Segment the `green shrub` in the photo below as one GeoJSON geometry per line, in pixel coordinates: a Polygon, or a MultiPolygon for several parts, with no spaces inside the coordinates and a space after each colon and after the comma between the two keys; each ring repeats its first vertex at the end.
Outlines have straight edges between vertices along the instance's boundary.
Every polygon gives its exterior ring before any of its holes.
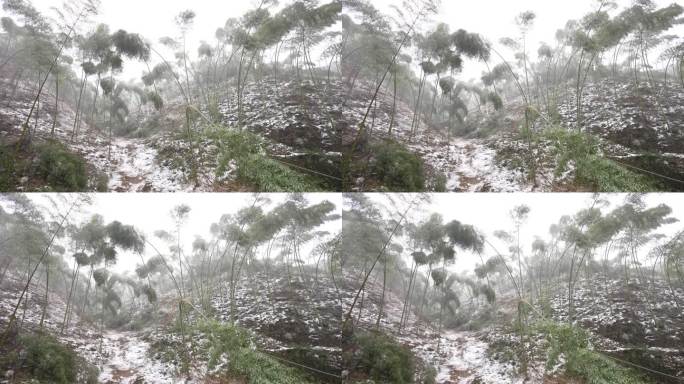
{"type": "Polygon", "coordinates": [[[249,348],[242,348],[233,354],[230,371],[237,376],[246,378],[249,384],[305,384],[310,382],[307,378],[294,369],[285,366],[275,359],[269,356],[249,348]]]}
{"type": "Polygon", "coordinates": [[[234,351],[244,348],[249,347],[249,334],[239,328],[215,322],[206,322],[198,325],[198,330],[202,333],[208,335],[210,345],[209,350],[209,357],[208,368],[215,369],[222,355],[226,354],[230,354],[234,351]]]}
{"type": "Polygon", "coordinates": [[[430,181],[430,190],[438,193],[447,192],[447,184],[448,180],[445,174],[441,172],[437,172],[430,181]]]}
{"type": "Polygon", "coordinates": [[[589,187],[598,192],[651,192],[658,189],[650,178],[631,171],[615,162],[601,156],[599,149],[599,142],[595,137],[581,132],[558,129],[552,129],[545,132],[544,136],[553,143],[557,162],[556,176],[563,174],[569,169],[570,162],[574,162],[575,170],[575,181],[579,184],[589,187]]]}
{"type": "Polygon", "coordinates": [[[209,358],[208,367],[213,370],[224,356],[228,358],[227,373],[232,377],[244,378],[250,384],[305,384],[310,382],[305,376],[295,369],[285,366],[276,359],[253,348],[250,334],[246,330],[229,325],[216,322],[206,322],[197,326],[199,331],[208,336],[209,344],[209,358]]]}
{"type": "Polygon", "coordinates": [[[69,384],[76,382],[77,372],[76,364],[77,356],[74,352],[65,347],[52,337],[45,335],[25,335],[19,339],[25,351],[24,364],[28,370],[35,378],[52,383],[69,384]]]}
{"type": "Polygon", "coordinates": [[[393,141],[386,141],[385,143],[375,146],[374,150],[375,156],[375,160],[372,167],[372,171],[382,180],[386,188],[393,192],[419,192],[425,190],[425,184],[424,165],[422,160],[416,155],[408,151],[405,147],[398,143],[393,141]]]}
{"type": "Polygon", "coordinates": [[[422,384],[436,384],[436,378],[438,373],[435,367],[431,366],[429,366],[419,373],[419,382],[422,384]]]}
{"type": "Polygon", "coordinates": [[[211,139],[216,142],[219,147],[221,157],[219,163],[221,172],[225,171],[225,168],[230,160],[242,158],[255,153],[262,153],[262,149],[263,143],[260,137],[256,135],[246,131],[239,132],[239,131],[218,126],[219,127],[212,127],[207,130],[207,136],[211,139]]]}
{"type": "Polygon", "coordinates": [[[620,366],[613,361],[589,348],[588,333],[579,327],[547,321],[537,324],[536,329],[546,336],[549,346],[547,352],[547,369],[555,366],[559,363],[561,354],[565,359],[565,372],[570,376],[583,379],[588,384],[642,384],[646,382],[637,375],[633,370],[620,366]]]}
{"type": "Polygon", "coordinates": [[[312,178],[297,172],[269,157],[264,153],[262,139],[256,135],[245,131],[241,132],[218,128],[213,130],[208,134],[219,144],[219,165],[217,169],[218,176],[225,173],[232,160],[236,162],[238,179],[254,186],[261,192],[310,192],[320,190],[312,178]]]}
{"type": "Polygon", "coordinates": [[[223,116],[219,107],[219,102],[217,97],[213,96],[210,96],[207,104],[207,108],[208,114],[210,119],[215,122],[219,122],[222,120],[223,116]]]}
{"type": "Polygon", "coordinates": [[[366,333],[355,336],[355,340],[360,349],[360,358],[359,367],[369,374],[371,379],[381,382],[386,382],[399,384],[408,383],[413,383],[413,379],[415,368],[413,355],[409,349],[399,344],[387,336],[379,333],[366,333]]]}
{"type": "Polygon", "coordinates": [[[109,178],[107,175],[103,174],[99,176],[98,177],[95,186],[96,191],[101,193],[105,193],[109,192],[109,178]]]}
{"type": "Polygon", "coordinates": [[[320,190],[307,177],[290,169],[286,166],[281,164],[276,161],[259,154],[253,154],[238,160],[238,178],[256,186],[259,191],[264,192],[310,192],[320,190]]]}
{"type": "Polygon", "coordinates": [[[15,165],[17,161],[15,156],[11,149],[6,147],[0,146],[0,192],[6,192],[10,191],[14,188],[16,184],[15,165]]]}
{"type": "Polygon", "coordinates": [[[51,189],[61,192],[77,192],[86,191],[88,182],[86,170],[86,162],[78,156],[72,153],[63,145],[55,141],[51,141],[36,148],[38,158],[36,172],[38,175],[46,180],[51,189]]]}

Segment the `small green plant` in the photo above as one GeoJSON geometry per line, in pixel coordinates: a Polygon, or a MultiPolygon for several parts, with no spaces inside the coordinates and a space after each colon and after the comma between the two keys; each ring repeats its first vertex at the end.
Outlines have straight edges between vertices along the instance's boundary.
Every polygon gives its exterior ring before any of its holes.
{"type": "Polygon", "coordinates": [[[419,192],[425,190],[425,184],[424,165],[421,159],[416,155],[408,151],[405,147],[398,143],[393,141],[387,141],[382,144],[375,146],[374,151],[375,155],[375,159],[372,166],[372,170],[383,182],[386,188],[393,192],[419,192]]]}
{"type": "Polygon", "coordinates": [[[256,153],[262,152],[262,139],[256,135],[246,131],[239,131],[225,128],[221,126],[215,126],[207,129],[206,133],[209,138],[217,143],[219,147],[221,156],[220,163],[220,171],[225,171],[226,164],[231,160],[241,158],[256,153]]]}
{"type": "Polygon", "coordinates": [[[242,348],[234,353],[230,370],[237,376],[246,378],[249,384],[275,383],[284,384],[305,384],[310,382],[306,377],[297,371],[282,364],[272,357],[248,348],[242,348]]]}
{"type": "Polygon", "coordinates": [[[253,154],[238,160],[238,177],[242,180],[255,185],[259,191],[266,192],[307,192],[316,191],[320,189],[307,177],[290,169],[290,168],[260,154],[253,154]]]}
{"type": "Polygon", "coordinates": [[[198,325],[198,331],[209,336],[209,357],[208,368],[215,369],[220,360],[221,356],[225,354],[229,355],[233,352],[240,349],[249,347],[249,336],[245,331],[233,326],[221,324],[217,322],[206,322],[198,325]]]}
{"type": "Polygon", "coordinates": [[[419,378],[418,376],[419,383],[424,384],[436,384],[437,371],[435,367],[431,366],[429,366],[419,373],[419,378]]]}
{"type": "Polygon", "coordinates": [[[16,184],[15,165],[17,161],[16,157],[10,148],[2,146],[0,146],[0,192],[7,192],[12,190],[16,184]]]}
{"type": "Polygon", "coordinates": [[[445,174],[441,172],[437,172],[430,181],[430,190],[439,193],[447,192],[447,178],[445,174]]]}
{"type": "Polygon", "coordinates": [[[87,190],[88,183],[88,179],[86,171],[86,162],[78,156],[72,153],[63,145],[55,141],[51,141],[36,147],[37,157],[36,173],[47,181],[49,187],[55,191],[62,192],[79,192],[87,190]]]}
{"type": "Polygon", "coordinates": [[[585,133],[560,129],[553,129],[545,131],[544,136],[553,143],[557,162],[556,176],[559,176],[567,171],[573,162],[575,169],[575,181],[579,184],[600,192],[652,192],[658,189],[655,184],[650,178],[631,171],[617,163],[600,155],[599,144],[598,140],[594,137],[585,133]]]}
{"type": "Polygon", "coordinates": [[[583,379],[588,384],[642,384],[647,383],[637,373],[630,369],[620,366],[608,358],[590,349],[588,335],[586,331],[578,327],[567,324],[561,324],[549,321],[545,321],[536,325],[536,330],[545,336],[549,344],[547,352],[547,370],[559,364],[561,354],[565,359],[565,372],[570,376],[583,379]]]}
{"type": "Polygon", "coordinates": [[[360,361],[358,367],[368,373],[370,378],[379,382],[387,382],[400,384],[409,383],[413,383],[414,379],[415,364],[413,355],[407,347],[400,345],[387,336],[379,333],[366,333],[355,336],[355,341],[358,345],[360,349],[360,361]]]}
{"type": "Polygon", "coordinates": [[[93,188],[94,186],[95,191],[100,192],[108,192],[109,188],[109,177],[105,174],[98,174],[95,178],[94,184],[93,188]]]}
{"type": "Polygon", "coordinates": [[[207,106],[209,118],[214,122],[220,122],[223,117],[223,116],[219,107],[219,105],[218,98],[214,96],[209,96],[207,106]]]}
{"type": "Polygon", "coordinates": [[[209,356],[208,367],[213,370],[217,368],[219,362],[226,358],[227,362],[226,373],[232,378],[240,378],[251,384],[281,383],[286,384],[305,384],[310,382],[307,377],[295,369],[285,366],[276,359],[255,349],[251,336],[246,330],[233,326],[212,321],[199,324],[197,330],[208,337],[209,342],[208,346],[209,356]]]}
{"type": "Polygon", "coordinates": [[[24,349],[23,358],[23,364],[34,377],[51,383],[68,384],[76,382],[77,372],[76,364],[77,360],[76,354],[61,344],[51,336],[43,335],[25,335],[20,337],[20,342],[24,349]]]}
{"type": "Polygon", "coordinates": [[[312,178],[297,172],[273,159],[269,158],[264,151],[262,139],[254,134],[245,131],[241,132],[219,128],[210,129],[209,137],[219,144],[219,165],[216,172],[219,176],[225,173],[229,165],[233,162],[236,166],[238,179],[254,186],[261,192],[308,192],[320,190],[320,188],[312,178]]]}

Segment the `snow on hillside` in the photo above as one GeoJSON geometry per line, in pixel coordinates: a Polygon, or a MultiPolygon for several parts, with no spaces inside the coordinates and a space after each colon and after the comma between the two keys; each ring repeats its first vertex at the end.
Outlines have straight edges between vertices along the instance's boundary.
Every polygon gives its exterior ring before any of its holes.
{"type": "MultiPolygon", "coordinates": [[[[653,368],[663,371],[668,371],[680,376],[684,376],[684,311],[682,307],[684,295],[684,288],[671,287],[661,280],[626,283],[618,280],[598,278],[579,282],[574,294],[575,322],[592,333],[597,348],[616,356],[623,358],[635,355],[653,363],[653,368]]],[[[551,301],[555,320],[568,321],[567,292],[557,294],[551,301]]]]}
{"type": "MultiPolygon", "coordinates": [[[[680,87],[657,82],[654,87],[651,83],[628,81],[606,80],[588,84],[583,93],[582,104],[582,121],[587,130],[614,143],[633,149],[661,153],[684,154],[684,90],[680,87]]],[[[575,91],[571,87],[558,108],[564,126],[576,129],[577,111],[575,91]]]]}
{"type": "MultiPolygon", "coordinates": [[[[57,140],[88,161],[91,183],[96,183],[101,174],[109,179],[107,185],[111,191],[122,192],[167,192],[192,191],[193,187],[185,181],[181,173],[169,167],[159,164],[157,150],[152,147],[150,142],[155,139],[145,140],[122,138],[114,138],[110,149],[108,136],[103,132],[89,127],[87,123],[83,122],[80,130],[74,135],[74,125],[75,113],[68,104],[60,102],[58,116],[53,135],[52,130],[54,119],[54,97],[45,92],[41,98],[41,110],[34,114],[38,119],[31,118],[31,129],[34,140],[41,142],[51,139],[57,140]]],[[[19,138],[22,125],[31,108],[30,89],[20,89],[14,99],[3,100],[0,104],[0,140],[4,143],[14,142],[19,138]]],[[[95,189],[96,185],[90,187],[95,189]]]]}
{"type": "MultiPolygon", "coordinates": [[[[307,78],[300,81],[292,80],[280,80],[276,82],[272,76],[246,85],[243,98],[243,123],[247,129],[260,134],[281,145],[281,150],[286,146],[291,154],[304,150],[330,152],[340,151],[340,123],[339,119],[342,107],[340,103],[343,99],[341,84],[336,80],[329,84],[326,80],[322,79],[315,82],[307,78]]],[[[224,123],[231,128],[239,126],[237,96],[232,96],[219,104],[219,110],[224,118],[224,123]]]]}
{"type": "Polygon", "coordinates": [[[184,175],[179,171],[159,164],[157,160],[158,155],[157,151],[143,140],[133,139],[115,138],[112,143],[111,154],[112,162],[112,168],[104,168],[111,169],[108,187],[111,191],[122,192],[190,192],[194,190],[184,179],[184,175]]]}
{"type": "MultiPolygon", "coordinates": [[[[516,367],[509,363],[495,360],[489,353],[489,344],[487,340],[490,335],[486,332],[461,332],[444,329],[440,337],[436,328],[422,321],[412,313],[406,326],[399,330],[399,325],[404,301],[388,290],[385,295],[384,313],[380,321],[381,329],[406,346],[410,348],[421,361],[420,365],[436,367],[437,371],[437,384],[456,384],[479,383],[484,384],[515,383],[542,383],[543,367],[533,367],[528,381],[518,374],[516,367]]],[[[367,286],[363,301],[358,303],[353,315],[357,328],[369,330],[375,329],[382,298],[382,283],[370,282],[367,286]]],[[[352,304],[355,293],[352,275],[346,275],[341,286],[345,311],[352,304]]]]}
{"type": "MultiPolygon", "coordinates": [[[[328,365],[332,367],[341,368],[341,305],[332,281],[323,271],[319,271],[318,282],[314,276],[302,277],[294,274],[289,280],[284,271],[280,270],[271,272],[268,277],[262,272],[243,277],[237,286],[236,297],[236,311],[238,324],[255,332],[267,351],[283,353],[306,346],[315,353],[319,352],[326,357],[328,365]],[[260,300],[253,299],[260,296],[260,300]]],[[[228,292],[228,283],[211,299],[219,320],[230,321],[230,302],[228,292]]]]}
{"type": "Polygon", "coordinates": [[[157,384],[192,383],[200,381],[187,380],[174,376],[175,368],[171,363],[162,362],[149,356],[150,344],[131,332],[117,332],[107,331],[104,336],[103,348],[105,360],[101,365],[102,369],[98,379],[101,383],[110,384],[134,384],[138,383],[157,384]]]}
{"type": "MultiPolygon", "coordinates": [[[[418,128],[413,136],[411,130],[414,114],[411,106],[398,99],[395,118],[392,122],[393,102],[391,94],[382,91],[377,100],[377,108],[373,108],[366,124],[369,137],[377,139],[392,138],[404,144],[425,162],[428,174],[443,173],[447,179],[447,190],[453,192],[498,192],[531,191],[536,187],[527,181],[523,172],[500,165],[498,161],[495,148],[486,140],[453,137],[449,139],[438,132],[432,131],[427,128],[421,117],[418,128]],[[390,134],[390,124],[392,129],[390,134]]],[[[367,83],[360,83],[350,95],[345,105],[348,110],[344,114],[347,119],[346,125],[348,130],[345,134],[348,142],[358,133],[358,126],[366,112],[370,101],[371,89],[367,83]]]]}
{"type": "MultiPolygon", "coordinates": [[[[168,384],[186,382],[175,376],[173,366],[150,358],[148,342],[144,341],[141,333],[106,331],[101,335],[97,326],[79,318],[78,307],[74,309],[69,327],[61,331],[66,304],[60,294],[51,292],[48,298],[48,306],[44,323],[44,329],[73,350],[100,371],[98,378],[99,382],[105,384],[131,384],[136,383],[159,384],[168,384]]],[[[28,295],[27,306],[22,305],[19,309],[17,319],[25,329],[38,332],[45,302],[45,287],[38,284],[31,284],[28,295]]],[[[25,278],[10,274],[5,279],[0,286],[0,328],[6,325],[23,287],[25,278]]]]}

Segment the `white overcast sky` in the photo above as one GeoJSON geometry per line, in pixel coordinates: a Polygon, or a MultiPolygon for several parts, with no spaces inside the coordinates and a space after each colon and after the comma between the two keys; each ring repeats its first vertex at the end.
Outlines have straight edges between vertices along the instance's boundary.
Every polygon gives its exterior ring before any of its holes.
{"type": "MultiPolygon", "coordinates": [[[[493,233],[498,230],[510,231],[513,227],[508,213],[518,205],[528,205],[531,209],[529,218],[521,231],[521,241],[529,255],[529,246],[536,236],[548,240],[549,228],[565,215],[571,215],[590,205],[592,195],[579,193],[537,193],[491,194],[484,193],[468,194],[450,194],[434,194],[432,204],[412,211],[411,220],[426,219],[431,213],[440,213],[446,222],[456,220],[474,226],[499,248],[499,252],[506,252],[506,247],[493,237],[493,233]]],[[[671,235],[684,229],[684,199],[681,194],[649,194],[644,199],[648,206],[655,206],[659,204],[668,204],[673,210],[672,216],[682,221],[662,228],[659,233],[671,235]]],[[[457,261],[452,270],[469,271],[480,261],[478,257],[467,253],[457,254],[457,261]]],[[[608,210],[624,202],[626,194],[603,194],[603,198],[609,200],[611,204],[608,210]]],[[[484,257],[495,256],[488,246],[484,257]]],[[[384,197],[377,194],[376,201],[383,201],[384,197]]]]}
{"type": "MultiPolygon", "coordinates": [[[[171,208],[181,204],[187,204],[191,209],[188,219],[182,230],[185,248],[188,252],[196,236],[200,236],[208,240],[211,239],[210,226],[215,223],[225,214],[233,214],[242,208],[251,206],[254,200],[254,194],[234,193],[219,193],[197,194],[178,193],[142,194],[128,193],[122,194],[105,193],[101,194],[93,194],[93,204],[85,209],[80,219],[84,220],[94,214],[102,215],[106,223],[117,220],[127,225],[132,225],[145,234],[163,254],[169,248],[154,236],[155,230],[165,230],[173,233],[175,227],[170,215],[171,208]]],[[[313,205],[327,200],[335,204],[341,216],[342,198],[340,194],[320,193],[306,195],[307,200],[313,205]]],[[[137,255],[121,255],[115,269],[119,272],[133,271],[139,260],[137,255]]],[[[285,199],[288,194],[260,194],[273,202],[263,210],[269,211],[272,207],[285,199]]],[[[335,220],[317,229],[333,233],[341,231],[341,222],[335,220]]],[[[39,204],[46,206],[45,194],[31,194],[30,197],[39,204]]],[[[151,248],[146,247],[148,256],[155,254],[151,248]]]]}
{"type": "MultiPolygon", "coordinates": [[[[594,9],[595,0],[461,0],[442,0],[442,6],[434,21],[449,23],[453,31],[462,28],[472,32],[479,33],[491,41],[497,41],[503,37],[517,35],[517,29],[514,22],[515,16],[524,11],[531,10],[537,14],[535,25],[529,34],[530,50],[535,53],[539,42],[544,41],[552,43],[556,30],[563,27],[568,20],[579,18],[594,9]]],[[[197,13],[195,25],[188,37],[188,41],[194,43],[189,47],[193,54],[201,40],[212,41],[217,28],[223,26],[228,18],[240,16],[256,5],[254,0],[102,0],[101,12],[95,21],[107,23],[114,30],[121,29],[142,34],[151,41],[158,42],[159,38],[178,34],[173,18],[183,10],[192,9],[197,13]]],[[[461,79],[466,80],[480,77],[483,67],[475,63],[467,63],[461,79]]],[[[123,75],[123,79],[138,78],[144,69],[142,65],[129,64],[123,75]]],[[[400,5],[402,0],[373,0],[372,4],[390,14],[390,5],[400,5]]],[[[62,0],[32,0],[35,5],[44,10],[60,5],[62,0]]],[[[675,0],[654,0],[660,6],[672,4],[675,0]]],[[[632,0],[616,0],[621,8],[630,4],[632,0]]],[[[679,26],[673,33],[683,35],[684,26],[679,26]]]]}
{"type": "MultiPolygon", "coordinates": [[[[537,236],[547,238],[549,227],[565,215],[572,215],[590,204],[592,194],[544,194],[540,193],[494,194],[452,194],[434,194],[431,204],[418,207],[412,211],[410,220],[417,222],[433,213],[441,213],[445,221],[458,220],[465,224],[473,225],[491,240],[496,230],[510,230],[512,226],[509,213],[514,207],[523,204],[531,208],[529,218],[521,233],[521,241],[529,251],[529,245],[537,236]]],[[[251,204],[254,195],[248,194],[178,194],[94,194],[94,204],[86,209],[87,214],[101,213],[106,222],[117,220],[143,230],[151,239],[154,231],[160,229],[170,230],[174,227],[168,213],[177,204],[188,204],[192,210],[185,228],[186,248],[190,246],[196,235],[208,238],[210,225],[218,221],[223,214],[235,213],[239,209],[251,204]]],[[[667,203],[673,210],[672,216],[684,221],[684,199],[680,194],[649,194],[644,198],[649,207],[667,203]]],[[[311,204],[327,200],[335,204],[341,214],[342,194],[305,194],[311,204]]],[[[479,261],[476,256],[462,253],[457,256],[457,263],[453,270],[470,271],[479,261]]],[[[122,257],[117,268],[118,272],[132,271],[137,262],[137,257],[122,257]]],[[[680,222],[661,228],[660,233],[671,235],[684,229],[684,222],[680,222]]],[[[603,194],[603,198],[611,201],[611,207],[615,207],[624,201],[626,194],[603,194]]],[[[320,229],[337,233],[341,228],[341,220],[326,225],[320,229]]],[[[275,204],[284,199],[286,194],[264,194],[275,204]]],[[[30,194],[37,203],[45,203],[43,194],[30,194]]],[[[385,196],[378,194],[371,198],[383,203],[385,196]]],[[[162,252],[166,251],[159,241],[155,241],[162,252]]],[[[494,255],[488,247],[485,256],[494,255]]],[[[505,253],[505,247],[501,246],[500,251],[505,253]]]]}

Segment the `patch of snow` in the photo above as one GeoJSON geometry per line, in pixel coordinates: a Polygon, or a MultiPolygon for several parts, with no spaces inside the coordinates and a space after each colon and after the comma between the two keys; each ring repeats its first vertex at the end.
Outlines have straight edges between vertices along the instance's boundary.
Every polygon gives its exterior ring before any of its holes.
{"type": "Polygon", "coordinates": [[[147,342],[140,340],[135,334],[127,333],[108,332],[104,335],[103,344],[103,355],[108,357],[102,365],[98,380],[103,383],[133,384],[143,382],[147,384],[163,384],[186,383],[186,380],[175,377],[171,374],[175,371],[174,366],[151,359],[148,354],[150,346],[147,342]]]}
{"type": "Polygon", "coordinates": [[[467,384],[471,383],[490,384],[508,383],[515,384],[527,382],[518,375],[514,366],[502,363],[491,359],[487,353],[489,345],[471,334],[464,332],[448,332],[444,336],[445,349],[449,357],[440,367],[436,379],[436,383],[452,383],[467,384]]]}
{"type": "Polygon", "coordinates": [[[112,158],[108,188],[113,191],[122,192],[188,192],[193,191],[192,187],[183,181],[184,175],[179,171],[160,165],[157,160],[158,155],[157,150],[139,140],[118,138],[112,141],[112,158]]]}

